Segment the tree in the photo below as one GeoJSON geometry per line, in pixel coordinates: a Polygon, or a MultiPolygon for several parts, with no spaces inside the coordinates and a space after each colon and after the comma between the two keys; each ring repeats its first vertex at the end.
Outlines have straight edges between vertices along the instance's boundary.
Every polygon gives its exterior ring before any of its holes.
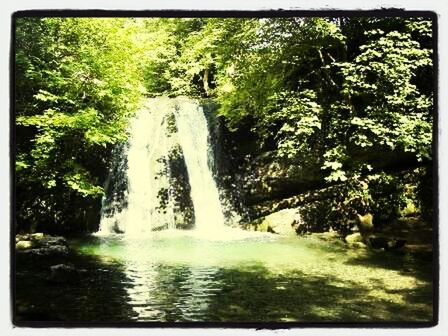
{"type": "Polygon", "coordinates": [[[73,213],[73,208],[81,204],[87,204],[85,199],[100,199],[103,192],[101,184],[106,167],[105,156],[107,147],[126,138],[125,131],[128,117],[133,113],[143,92],[139,70],[142,51],[136,40],[137,21],[128,19],[58,18],[19,18],[16,22],[16,98],[15,102],[17,143],[16,154],[18,221],[25,227],[45,222],[62,225],[78,220],[82,213],[73,213]]]}
{"type": "Polygon", "coordinates": [[[220,103],[219,114],[224,117],[229,128],[235,130],[249,122],[262,150],[270,150],[276,154],[278,160],[286,160],[290,165],[320,169],[324,183],[345,183],[347,186],[334,210],[345,214],[341,207],[353,207],[360,211],[373,211],[386,204],[395,209],[401,205],[400,194],[404,189],[399,179],[388,175],[387,171],[397,166],[399,161],[408,166],[431,162],[433,110],[432,93],[432,22],[424,18],[392,18],[285,18],[263,19],[203,19],[176,43],[178,57],[170,62],[170,69],[177,69],[171,81],[172,92],[196,96],[211,96],[220,103]],[[387,197],[379,190],[394,190],[395,195],[386,202],[387,197]]]}
{"type": "Polygon", "coordinates": [[[66,216],[74,203],[84,204],[86,199],[99,200],[103,192],[101,185],[107,165],[107,153],[114,144],[125,140],[127,121],[137,107],[142,94],[212,98],[219,104],[218,112],[230,130],[250,127],[261,151],[271,151],[275,158],[296,167],[311,168],[320,172],[322,184],[345,183],[350,187],[343,199],[350,199],[349,194],[370,195],[364,188],[368,174],[378,174],[390,190],[402,190],[391,185],[398,180],[383,176],[390,165],[399,158],[407,165],[431,162],[433,110],[432,91],[432,21],[424,18],[357,18],[290,17],[286,18],[96,19],[92,18],[22,18],[17,20],[16,41],[16,74],[17,190],[20,220],[24,223],[46,218],[55,222],[74,221],[66,216]]]}

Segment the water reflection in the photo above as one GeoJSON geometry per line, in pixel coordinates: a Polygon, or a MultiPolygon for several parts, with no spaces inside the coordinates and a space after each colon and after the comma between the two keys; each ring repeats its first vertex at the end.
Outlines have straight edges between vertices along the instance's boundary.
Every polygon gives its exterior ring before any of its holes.
{"type": "MultiPolygon", "coordinates": [[[[206,313],[213,296],[221,290],[221,283],[215,277],[218,267],[187,267],[180,257],[180,262],[176,265],[169,263],[160,264],[161,257],[170,258],[176,253],[171,247],[164,244],[160,245],[160,241],[134,240],[122,242],[125,257],[124,264],[124,270],[127,280],[125,286],[129,299],[129,303],[137,314],[137,321],[200,321],[206,313]]],[[[200,253],[207,255],[206,246],[199,249],[199,244],[186,244],[178,253],[188,251],[189,258],[199,258],[200,253]]]]}
{"type": "Polygon", "coordinates": [[[105,256],[121,264],[126,279],[121,283],[127,295],[127,303],[134,312],[129,318],[138,321],[176,322],[187,321],[258,322],[305,321],[309,322],[336,321],[429,321],[432,316],[432,288],[430,270],[425,269],[426,262],[406,255],[383,254],[349,250],[337,244],[303,239],[266,239],[262,237],[249,237],[237,240],[208,240],[185,233],[174,233],[141,240],[104,239],[99,243],[86,245],[81,249],[86,253],[105,256]],[[378,258],[382,260],[381,265],[377,263],[378,258]],[[408,271],[403,272],[403,265],[408,271]]]}

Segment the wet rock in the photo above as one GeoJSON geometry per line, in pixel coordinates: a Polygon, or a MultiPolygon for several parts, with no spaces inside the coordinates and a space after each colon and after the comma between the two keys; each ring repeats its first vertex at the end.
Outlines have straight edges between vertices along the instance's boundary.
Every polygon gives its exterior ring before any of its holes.
{"type": "Polygon", "coordinates": [[[27,233],[25,234],[17,234],[15,238],[17,243],[17,241],[20,241],[25,240],[38,241],[43,238],[47,236],[43,234],[45,233],[27,233]]]}
{"type": "Polygon", "coordinates": [[[54,282],[63,283],[71,283],[79,281],[79,276],[80,274],[73,265],[62,264],[58,264],[50,267],[51,274],[50,275],[50,280],[54,282]]]}
{"type": "Polygon", "coordinates": [[[66,246],[54,245],[56,246],[51,246],[36,248],[29,249],[23,251],[23,254],[26,254],[36,256],[67,256],[69,253],[69,248],[66,246]]]}
{"type": "Polygon", "coordinates": [[[58,236],[46,236],[39,241],[40,246],[44,247],[49,246],[53,246],[58,245],[67,246],[67,241],[64,237],[58,236]]]}
{"type": "Polygon", "coordinates": [[[67,242],[65,238],[58,236],[53,236],[45,235],[42,233],[34,233],[36,234],[16,235],[16,250],[19,254],[23,255],[38,256],[65,256],[69,254],[69,250],[67,242]]]}

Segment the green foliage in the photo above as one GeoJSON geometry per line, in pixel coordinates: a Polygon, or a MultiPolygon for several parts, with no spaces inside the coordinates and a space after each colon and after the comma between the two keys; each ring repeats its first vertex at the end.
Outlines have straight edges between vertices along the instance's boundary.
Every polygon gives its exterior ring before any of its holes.
{"type": "MultiPolygon", "coordinates": [[[[309,113],[311,118],[318,117],[318,120],[313,119],[316,126],[322,121],[322,114],[317,111],[323,105],[320,98],[322,93],[315,88],[324,80],[324,85],[332,85],[326,64],[333,57],[329,54],[339,47],[344,39],[335,23],[321,18],[286,18],[282,19],[265,19],[257,21],[246,38],[252,42],[250,47],[246,46],[247,41],[240,41],[242,48],[238,50],[236,57],[229,57],[232,61],[227,72],[222,74],[223,78],[217,81],[224,84],[217,88],[217,97],[222,106],[220,112],[228,121],[232,127],[246,116],[251,115],[259,122],[255,124],[254,130],[259,133],[264,143],[269,137],[276,138],[277,143],[282,145],[287,142],[291,132],[284,132],[283,136],[277,134],[278,128],[282,127],[284,116],[290,112],[294,113],[299,117],[301,113],[309,113]],[[267,123],[272,123],[274,127],[266,129],[267,123]],[[311,112],[304,112],[309,108],[311,112]]],[[[292,156],[302,151],[289,146],[292,152],[286,153],[287,149],[282,150],[281,155],[292,156]]],[[[308,133],[311,138],[316,131],[310,132],[304,130],[310,126],[304,125],[293,126],[308,133]]]]}
{"type": "Polygon", "coordinates": [[[103,193],[100,180],[105,168],[104,155],[109,145],[125,139],[127,119],[136,108],[143,89],[141,85],[140,70],[142,66],[142,51],[136,40],[138,22],[128,19],[60,18],[18,18],[16,24],[16,109],[17,157],[16,165],[17,179],[17,197],[20,204],[19,215],[23,225],[30,225],[35,220],[64,221],[56,215],[69,203],[80,197],[98,199],[103,193]]]}
{"type": "Polygon", "coordinates": [[[416,170],[412,176],[413,180],[412,181],[415,186],[411,199],[415,203],[419,209],[423,217],[428,223],[432,223],[433,219],[434,196],[433,177],[433,168],[432,164],[425,167],[422,167],[416,170]]]}
{"type": "Polygon", "coordinates": [[[336,63],[345,79],[342,88],[342,97],[354,115],[350,121],[354,127],[349,141],[356,146],[365,147],[380,146],[393,150],[397,149],[406,152],[411,152],[415,154],[418,160],[430,159],[431,155],[432,103],[432,97],[421,93],[415,83],[415,74],[419,68],[431,66],[431,50],[421,48],[418,42],[413,40],[410,33],[406,32],[393,31],[386,33],[379,29],[364,32],[368,38],[368,43],[359,47],[361,53],[351,62],[336,63]]]}
{"type": "Polygon", "coordinates": [[[326,184],[343,182],[344,188],[334,202],[329,202],[320,210],[332,224],[338,221],[330,214],[348,214],[354,209],[375,212],[386,221],[391,219],[403,202],[394,196],[388,200],[385,194],[397,195],[401,193],[400,183],[385,173],[391,156],[411,164],[431,162],[433,110],[432,22],[424,18],[303,18],[290,18],[195,18],[185,19],[163,18],[134,19],[116,18],[19,18],[16,29],[16,91],[17,176],[19,211],[24,221],[51,213],[51,221],[62,220],[66,204],[99,197],[102,193],[101,183],[104,178],[107,153],[112,145],[125,139],[127,120],[137,107],[142,94],[175,96],[210,97],[219,104],[219,112],[230,130],[251,127],[259,148],[275,153],[277,158],[305,168],[319,168],[326,184]],[[395,203],[388,214],[378,209],[395,203]],[[368,175],[380,176],[374,182],[367,179],[368,175]]]}
{"type": "Polygon", "coordinates": [[[370,175],[368,179],[369,187],[369,192],[373,201],[369,206],[368,211],[374,215],[376,227],[381,227],[399,217],[402,210],[406,205],[406,181],[401,175],[394,175],[383,173],[370,175]]]}
{"type": "Polygon", "coordinates": [[[272,103],[268,105],[272,113],[267,115],[258,125],[261,135],[265,139],[272,137],[272,125],[277,125],[280,127],[274,137],[277,144],[278,152],[279,156],[292,159],[300,156],[303,162],[310,156],[309,149],[316,142],[316,138],[320,132],[321,128],[321,119],[322,109],[320,105],[316,103],[316,96],[312,90],[305,90],[301,92],[282,92],[273,95],[271,99],[272,103]]]}
{"type": "Polygon", "coordinates": [[[304,165],[320,166],[327,182],[345,181],[382,168],[374,163],[363,162],[363,156],[371,152],[382,151],[414,156],[417,161],[431,160],[432,126],[432,50],[431,37],[432,22],[423,18],[341,18],[335,19],[311,18],[228,19],[175,19],[147,22],[152,32],[161,31],[160,36],[154,38],[157,54],[149,64],[157,68],[164,79],[159,91],[175,95],[212,96],[220,103],[219,113],[224,116],[230,129],[236,129],[250,119],[261,146],[274,147],[281,158],[287,158],[304,165]]]}

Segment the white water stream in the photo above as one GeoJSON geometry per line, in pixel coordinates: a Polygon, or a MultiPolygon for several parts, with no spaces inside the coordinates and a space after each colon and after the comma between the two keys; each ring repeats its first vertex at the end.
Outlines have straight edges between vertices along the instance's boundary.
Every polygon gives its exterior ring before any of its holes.
{"type": "Polygon", "coordinates": [[[194,228],[206,235],[211,235],[219,229],[224,227],[224,218],[218,191],[209,163],[214,158],[210,149],[208,125],[201,106],[197,102],[184,98],[171,99],[165,98],[149,99],[146,106],[137,112],[130,124],[130,135],[128,149],[119,155],[125,155],[127,160],[127,168],[125,174],[121,171],[110,179],[127,179],[127,191],[125,195],[127,201],[121,209],[117,207],[113,212],[103,213],[98,234],[103,235],[119,232],[132,237],[148,236],[154,228],[163,228],[174,229],[176,225],[175,207],[170,196],[176,185],[172,185],[171,174],[169,162],[169,153],[176,146],[180,146],[186,165],[191,192],[190,196],[193,204],[195,221],[194,228]],[[163,190],[168,190],[165,206],[161,208],[161,194],[163,190]],[[175,122],[174,131],[170,130],[170,121],[174,116],[175,122]]]}
{"type": "Polygon", "coordinates": [[[195,228],[199,231],[211,234],[224,226],[224,218],[217,188],[209,164],[213,157],[208,140],[208,131],[207,122],[201,107],[197,103],[189,101],[184,101],[175,112],[176,124],[177,125],[179,142],[182,148],[188,172],[191,191],[191,197],[193,202],[195,215],[195,228]]]}

